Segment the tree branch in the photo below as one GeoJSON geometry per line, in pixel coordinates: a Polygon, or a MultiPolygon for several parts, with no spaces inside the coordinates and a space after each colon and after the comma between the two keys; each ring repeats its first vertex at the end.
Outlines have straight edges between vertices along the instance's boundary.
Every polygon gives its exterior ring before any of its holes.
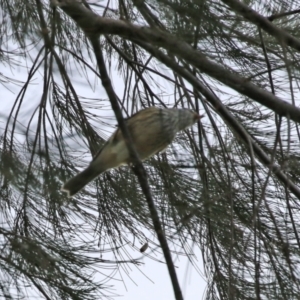
{"type": "MultiPolygon", "coordinates": [[[[242,94],[269,108],[280,116],[285,116],[294,121],[300,123],[300,109],[289,103],[280,99],[268,91],[264,90],[253,84],[247,79],[242,77],[237,73],[207,59],[200,51],[196,50],[186,43],[166,32],[157,29],[147,27],[137,26],[121,20],[115,20],[101,17],[86,8],[78,2],[71,0],[64,0],[60,7],[88,34],[114,34],[122,37],[136,43],[138,41],[161,47],[185,60],[203,72],[242,94]]],[[[282,32],[283,36],[288,34],[277,28],[278,32],[282,32]]],[[[275,26],[266,19],[261,17],[273,27],[275,26]]],[[[300,49],[300,42],[292,37],[291,38],[299,43],[299,51],[300,49]]],[[[222,2],[233,2],[228,0],[222,2]]]]}
{"type": "Polygon", "coordinates": [[[154,228],[161,246],[169,272],[170,277],[171,279],[176,300],[183,300],[183,298],[171,254],[159,217],[151,192],[147,179],[147,174],[140,160],[130,136],[128,129],[124,120],[119,106],[117,97],[114,91],[106,69],[104,60],[98,36],[88,36],[92,45],[95,54],[101,77],[102,84],[106,91],[117,119],[119,126],[121,130],[130,154],[131,160],[135,166],[134,170],[137,176],[148,205],[154,228]]]}
{"type": "Polygon", "coordinates": [[[281,29],[276,26],[267,18],[261,15],[240,1],[236,0],[220,0],[229,6],[233,10],[238,13],[246,19],[252,23],[255,24],[274,37],[278,39],[280,43],[284,43],[300,52],[300,41],[291,35],[287,32],[281,29]]]}
{"type": "Polygon", "coordinates": [[[287,176],[281,169],[278,165],[274,165],[271,160],[268,156],[261,148],[249,135],[241,124],[235,119],[231,113],[221,101],[210,91],[192,74],[185,69],[174,62],[169,57],[165,55],[160,51],[153,47],[147,44],[141,44],[142,47],[162,62],[167,66],[184,78],[195,88],[202,93],[213,106],[223,119],[231,128],[243,141],[248,147],[252,147],[255,154],[264,165],[272,170],[272,171],[281,182],[300,200],[300,190],[287,176]]]}

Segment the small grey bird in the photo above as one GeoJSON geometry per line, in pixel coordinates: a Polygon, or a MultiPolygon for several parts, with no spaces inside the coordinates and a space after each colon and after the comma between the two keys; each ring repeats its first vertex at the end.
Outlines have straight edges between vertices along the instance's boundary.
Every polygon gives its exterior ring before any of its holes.
{"type": "MultiPolygon", "coordinates": [[[[170,109],[151,107],[139,111],[129,118],[126,122],[132,141],[139,156],[142,161],[165,149],[173,140],[178,132],[191,126],[198,120],[204,116],[200,115],[189,109],[170,109]]],[[[62,188],[63,191],[67,192],[68,196],[74,195],[86,185],[102,173],[110,169],[118,167],[122,165],[130,163],[130,156],[124,139],[121,130],[118,128],[95,156],[87,168],[65,183],[62,188]]]]}

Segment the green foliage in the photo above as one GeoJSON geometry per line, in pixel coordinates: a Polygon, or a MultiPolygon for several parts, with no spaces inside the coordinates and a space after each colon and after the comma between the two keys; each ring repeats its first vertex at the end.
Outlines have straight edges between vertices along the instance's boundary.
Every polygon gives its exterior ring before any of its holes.
{"type": "Polygon", "coordinates": [[[125,118],[145,106],[189,107],[206,114],[206,118],[189,131],[179,134],[173,146],[145,163],[151,190],[167,240],[175,256],[186,255],[197,269],[202,267],[194,256],[193,246],[201,250],[208,283],[205,299],[298,299],[300,284],[299,263],[300,231],[299,206],[300,134],[298,122],[286,113],[286,106],[280,101],[269,107],[255,93],[258,87],[297,107],[300,56],[295,43],[289,44],[266,32],[261,22],[248,20],[245,11],[238,12],[234,5],[238,2],[249,6],[283,32],[299,40],[299,1],[239,1],[193,0],[119,1],[106,7],[101,3],[77,3],[77,9],[70,2],[60,6],[43,1],[1,1],[0,40],[1,84],[9,98],[1,99],[0,156],[0,299],[29,299],[31,292],[45,299],[97,299],[114,297],[109,285],[120,265],[140,265],[139,260],[132,259],[130,252],[136,251],[147,241],[156,252],[161,253],[156,240],[147,240],[156,233],[137,176],[126,166],[102,175],[71,200],[60,191],[61,183],[86,166],[115,128],[114,116],[106,94],[102,88],[99,70],[88,37],[108,31],[97,23],[90,10],[110,20],[109,31],[101,35],[99,44],[104,51],[111,79],[125,118]],[[179,55],[172,43],[174,36],[181,46],[198,52],[199,64],[194,64],[185,56],[179,55]],[[222,80],[207,69],[201,70],[201,55],[223,67],[222,80]],[[240,93],[242,85],[249,82],[253,83],[251,96],[240,93]],[[107,253],[113,254],[114,261],[102,258],[107,253]],[[129,33],[128,23],[137,35],[129,33]],[[232,74],[238,79],[233,83],[232,74]],[[212,97],[219,101],[217,106],[212,97]]]}

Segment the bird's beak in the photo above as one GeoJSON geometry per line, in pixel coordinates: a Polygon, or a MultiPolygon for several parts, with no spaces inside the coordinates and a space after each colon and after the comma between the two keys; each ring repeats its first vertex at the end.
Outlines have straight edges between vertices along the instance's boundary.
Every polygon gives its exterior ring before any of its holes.
{"type": "Polygon", "coordinates": [[[205,116],[206,115],[200,115],[196,113],[195,114],[195,120],[199,120],[205,116]]]}

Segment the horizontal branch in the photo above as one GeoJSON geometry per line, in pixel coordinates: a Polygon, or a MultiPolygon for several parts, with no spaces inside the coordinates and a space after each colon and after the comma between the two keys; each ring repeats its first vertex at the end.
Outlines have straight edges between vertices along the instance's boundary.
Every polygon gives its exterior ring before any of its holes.
{"type": "Polygon", "coordinates": [[[279,28],[275,25],[267,18],[261,15],[257,12],[242,2],[237,0],[220,0],[224,3],[228,5],[231,9],[239,14],[252,23],[255,24],[268,33],[277,39],[281,43],[283,43],[299,51],[300,51],[300,41],[287,32],[279,28]]]}
{"type": "Polygon", "coordinates": [[[78,2],[73,0],[62,0],[59,6],[84,30],[87,35],[114,34],[134,42],[140,41],[145,42],[157,47],[162,47],[168,51],[180,57],[199,69],[202,72],[208,75],[240,93],[252,99],[280,115],[288,118],[296,122],[300,123],[300,109],[289,103],[280,99],[269,92],[260,88],[241,76],[236,72],[223,67],[223,66],[209,60],[200,52],[178,38],[156,28],[152,28],[134,25],[124,21],[111,19],[102,17],[89,10],[78,2]]]}
{"type": "Polygon", "coordinates": [[[140,46],[144,48],[149,52],[155,57],[190,83],[193,87],[206,97],[207,101],[212,104],[216,111],[229,126],[241,139],[249,149],[253,149],[255,155],[263,165],[270,169],[281,182],[300,200],[300,189],[290,179],[284,172],[279,165],[274,164],[271,159],[264,151],[252,138],[244,128],[241,123],[237,120],[222,102],[194,76],[194,75],[184,68],[180,66],[174,61],[166,55],[159,50],[155,48],[150,45],[146,45],[140,44],[140,46]]]}

